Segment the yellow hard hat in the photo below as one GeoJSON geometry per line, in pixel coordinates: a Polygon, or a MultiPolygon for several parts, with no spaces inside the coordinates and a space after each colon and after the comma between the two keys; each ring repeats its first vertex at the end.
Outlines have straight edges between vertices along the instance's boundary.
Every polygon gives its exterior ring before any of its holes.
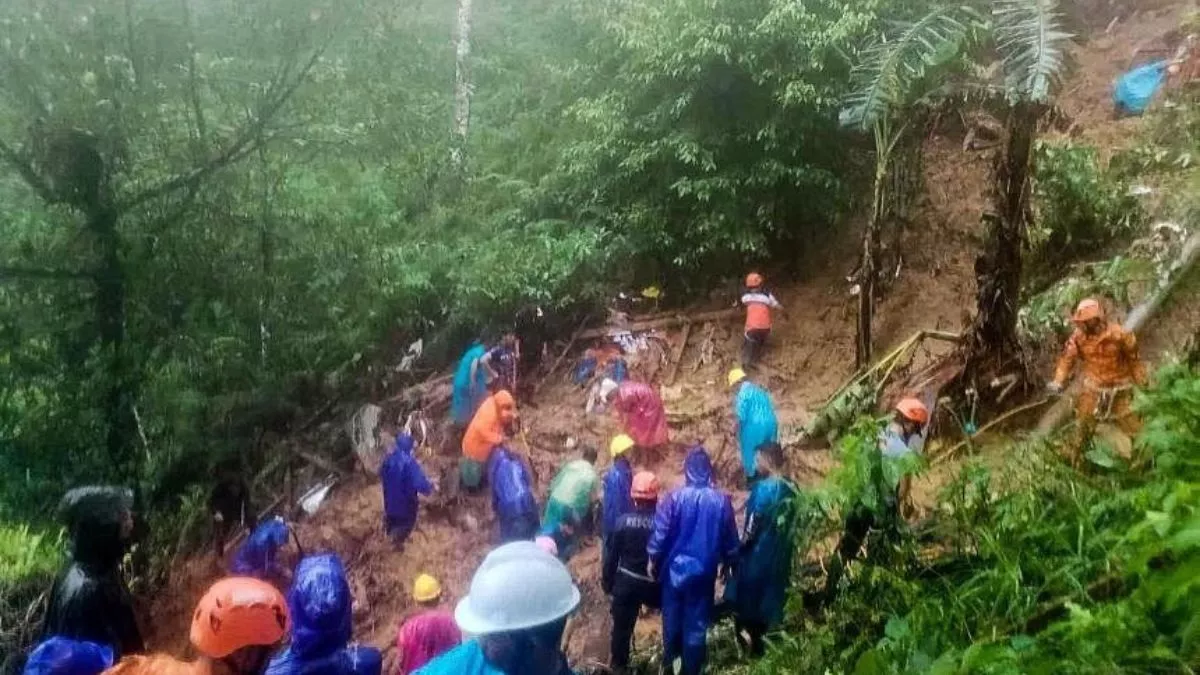
{"type": "Polygon", "coordinates": [[[610,442],[609,448],[611,456],[614,458],[624,453],[635,446],[635,441],[629,436],[625,434],[621,434],[614,437],[610,442]]]}
{"type": "Polygon", "coordinates": [[[732,387],[742,380],[746,378],[746,372],[741,368],[735,368],[728,372],[728,385],[732,387]]]}
{"type": "Polygon", "coordinates": [[[442,591],[440,584],[437,579],[430,575],[426,574],[421,574],[415,580],[412,593],[414,599],[418,602],[429,602],[439,598],[442,591]]]}

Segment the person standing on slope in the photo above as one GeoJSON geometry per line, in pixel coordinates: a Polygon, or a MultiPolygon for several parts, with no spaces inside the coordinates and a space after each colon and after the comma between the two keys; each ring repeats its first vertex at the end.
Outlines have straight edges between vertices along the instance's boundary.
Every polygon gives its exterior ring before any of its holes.
{"type": "Polygon", "coordinates": [[[397,675],[410,675],[437,657],[459,645],[462,640],[462,635],[451,613],[438,609],[443,592],[437,579],[427,574],[420,574],[413,584],[412,596],[418,607],[418,613],[403,621],[398,634],[396,643],[399,663],[397,675]]]}
{"type": "Polygon", "coordinates": [[[473,417],[465,433],[461,444],[463,456],[460,462],[460,478],[463,486],[470,490],[474,490],[480,487],[493,449],[503,443],[513,433],[517,416],[516,403],[509,391],[501,390],[490,396],[485,400],[473,417]]]}
{"type": "Polygon", "coordinates": [[[746,309],[743,343],[741,357],[742,368],[749,369],[756,364],[762,353],[772,329],[771,309],[782,310],[782,306],[771,292],[765,288],[763,276],[755,271],[747,275],[740,301],[746,309]]]}
{"type": "Polygon", "coordinates": [[[470,422],[482,403],[488,395],[488,371],[480,362],[488,350],[481,341],[476,340],[461,357],[455,372],[452,391],[451,414],[452,421],[458,433],[462,433],[470,422]]]}
{"type": "Polygon", "coordinates": [[[503,337],[499,345],[489,350],[480,358],[479,363],[487,371],[489,386],[493,391],[505,390],[514,393],[518,384],[518,365],[520,358],[520,342],[514,332],[508,332],[503,337]]]}
{"type": "Polygon", "coordinates": [[[737,436],[743,469],[748,483],[754,478],[756,469],[756,452],[762,444],[778,442],[778,423],[773,403],[767,391],[762,387],[750,381],[743,369],[735,368],[728,375],[728,383],[734,390],[734,411],[737,424],[737,436]]]}
{"type": "Polygon", "coordinates": [[[602,588],[611,598],[612,625],[610,650],[611,656],[610,664],[614,675],[627,675],[632,636],[641,607],[660,608],[662,591],[658,582],[649,576],[647,546],[653,530],[659,487],[658,479],[653,473],[642,471],[633,478],[631,489],[633,509],[619,517],[616,524],[608,533],[604,542],[602,566],[602,588]]]}
{"type": "Polygon", "coordinates": [[[643,450],[649,450],[665,445],[669,440],[669,433],[664,405],[655,387],[649,384],[626,379],[615,387],[606,387],[606,399],[618,416],[626,435],[632,438],[637,446],[643,450]]]}
{"type": "Polygon", "coordinates": [[[682,675],[701,674],[707,658],[706,633],[712,617],[715,582],[722,564],[727,568],[735,562],[739,543],[731,497],[713,486],[711,461],[703,446],[694,446],[685,459],[685,486],[668,494],[658,506],[653,531],[647,546],[650,561],[649,576],[662,581],[664,664],[670,667],[676,658],[682,658],[682,675]]]}
{"type": "Polygon", "coordinates": [[[611,439],[609,447],[612,465],[603,477],[603,487],[601,529],[602,536],[606,538],[614,529],[619,518],[634,509],[631,494],[633,475],[630,454],[634,451],[635,444],[632,438],[625,434],[621,434],[611,439]]]}
{"type": "Polygon", "coordinates": [[[392,452],[385,458],[380,468],[380,477],[384,500],[384,530],[398,549],[402,548],[416,525],[419,506],[419,495],[430,495],[435,488],[413,454],[414,439],[408,433],[400,433],[396,437],[392,452]]]}
{"type": "Polygon", "coordinates": [[[1096,299],[1084,299],[1077,307],[1071,319],[1075,327],[1056,366],[1055,375],[1047,388],[1053,393],[1061,393],[1072,374],[1076,362],[1082,362],[1083,383],[1075,402],[1077,426],[1075,434],[1068,447],[1069,459],[1075,466],[1080,463],[1084,446],[1090,441],[1095,429],[1098,414],[1111,418],[1124,433],[1134,439],[1141,428],[1141,420],[1132,409],[1133,387],[1145,385],[1148,379],[1145,366],[1140,357],[1135,335],[1114,322],[1107,322],[1101,305],[1096,299]]]}

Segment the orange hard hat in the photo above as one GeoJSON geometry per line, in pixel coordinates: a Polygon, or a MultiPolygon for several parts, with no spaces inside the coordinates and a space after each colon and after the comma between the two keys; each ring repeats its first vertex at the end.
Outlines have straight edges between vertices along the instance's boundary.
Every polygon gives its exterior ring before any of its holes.
{"type": "Polygon", "coordinates": [[[896,405],[894,409],[908,420],[921,424],[926,424],[929,419],[929,412],[926,406],[918,399],[911,397],[902,398],[896,405]]]}
{"type": "Polygon", "coordinates": [[[1103,314],[1103,310],[1101,304],[1095,299],[1090,298],[1081,300],[1072,316],[1072,321],[1082,323],[1094,319],[1102,318],[1103,314]]]}
{"type": "Polygon", "coordinates": [[[746,288],[756,288],[762,285],[764,280],[761,274],[755,272],[747,274],[745,281],[746,288]]]}
{"type": "Polygon", "coordinates": [[[631,496],[635,499],[640,500],[649,501],[657,499],[660,487],[658,479],[654,473],[646,471],[642,471],[635,475],[632,482],[631,496]]]}
{"type": "Polygon", "coordinates": [[[242,648],[253,646],[270,646],[278,643],[288,634],[289,620],[288,606],[282,594],[272,585],[262,580],[245,577],[230,577],[216,582],[201,599],[194,613],[190,633],[191,642],[202,655],[218,659],[223,658],[242,648]]]}

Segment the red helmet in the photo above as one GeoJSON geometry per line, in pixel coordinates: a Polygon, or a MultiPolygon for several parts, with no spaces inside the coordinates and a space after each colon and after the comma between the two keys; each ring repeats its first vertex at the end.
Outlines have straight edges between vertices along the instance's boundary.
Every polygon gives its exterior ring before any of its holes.
{"type": "Polygon", "coordinates": [[[287,635],[289,624],[288,606],[282,594],[271,584],[254,578],[234,577],[217,581],[201,599],[194,613],[190,633],[191,642],[202,655],[217,659],[223,658],[245,647],[276,645],[287,635]]]}
{"type": "Polygon", "coordinates": [[[745,279],[745,284],[747,288],[758,288],[763,284],[764,280],[761,274],[753,272],[747,275],[745,279]]]}
{"type": "Polygon", "coordinates": [[[1103,309],[1100,303],[1096,299],[1089,298],[1081,301],[1072,316],[1072,322],[1082,323],[1094,319],[1098,319],[1103,317],[1103,309]]]}
{"type": "Polygon", "coordinates": [[[635,475],[632,482],[631,496],[637,500],[652,501],[657,499],[660,487],[657,477],[653,472],[643,471],[635,475]]]}
{"type": "Polygon", "coordinates": [[[908,420],[924,425],[929,421],[929,412],[926,406],[918,399],[911,397],[902,398],[896,405],[894,409],[908,420]]]}

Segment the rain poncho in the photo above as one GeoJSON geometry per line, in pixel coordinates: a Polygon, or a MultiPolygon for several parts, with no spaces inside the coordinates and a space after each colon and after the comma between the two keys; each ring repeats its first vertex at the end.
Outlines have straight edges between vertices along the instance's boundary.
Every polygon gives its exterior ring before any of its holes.
{"type": "Polygon", "coordinates": [[[1162,60],[1137,67],[1125,73],[1118,78],[1114,86],[1113,100],[1119,111],[1128,114],[1140,115],[1148,109],[1153,98],[1165,81],[1169,64],[1167,60],[1162,60]]]}
{"type": "Polygon", "coordinates": [[[462,441],[463,454],[468,458],[481,464],[487,462],[493,448],[503,442],[505,426],[515,418],[515,401],[509,391],[500,391],[485,400],[470,422],[462,441]]]}
{"type": "Polygon", "coordinates": [[[736,571],[732,580],[725,588],[725,600],[732,604],[740,620],[757,623],[769,629],[777,627],[782,620],[795,545],[793,537],[797,515],[797,493],[795,487],[783,478],[771,476],[755,482],[746,506],[746,519],[742,546],[736,571]]]}
{"type": "Polygon", "coordinates": [[[506,674],[487,663],[481,643],[474,639],[465,642],[435,659],[416,672],[419,675],[506,675],[506,674]]]}
{"type": "Polygon", "coordinates": [[[131,490],[113,487],[85,487],[68,491],[60,505],[72,541],[70,562],[52,588],[41,636],[45,639],[57,636],[112,646],[114,659],[145,649],[134,615],[131,598],[119,568],[125,549],[122,533],[122,520],[130,517],[133,501],[131,490]]]}
{"type": "Polygon", "coordinates": [[[381,658],[377,649],[348,645],[352,630],[352,597],[343,566],[337,556],[330,554],[305,557],[297,567],[294,582],[287,596],[291,618],[291,640],[286,649],[272,659],[265,675],[307,675],[314,672],[323,675],[380,675],[381,658]]]}
{"type": "Polygon", "coordinates": [[[23,675],[97,675],[113,665],[114,659],[113,650],[107,646],[85,641],[78,641],[56,636],[48,639],[39,644],[30,655],[23,670],[23,675]]]}
{"type": "Polygon", "coordinates": [[[567,522],[577,524],[585,519],[588,513],[592,496],[598,481],[597,474],[591,462],[581,459],[566,463],[553,478],[550,487],[543,521],[545,528],[557,530],[560,523],[567,522]]]}
{"type": "Polygon", "coordinates": [[[492,492],[492,507],[499,523],[502,539],[522,538],[526,532],[514,532],[514,528],[519,529],[533,529],[527,533],[531,540],[538,526],[538,507],[532,489],[532,478],[526,465],[508,449],[502,446],[494,450],[489,466],[489,481],[492,492]]]}
{"type": "Polygon", "coordinates": [[[453,382],[451,413],[453,422],[461,427],[469,423],[481,404],[487,396],[487,371],[479,361],[486,352],[485,346],[476,342],[464,354],[458,363],[453,382]],[[475,366],[475,378],[471,377],[472,366],[475,366]]]}
{"type": "Polygon", "coordinates": [[[380,476],[383,492],[386,527],[410,531],[416,523],[419,503],[418,494],[428,495],[433,491],[433,486],[412,453],[414,444],[413,438],[407,434],[401,434],[396,437],[394,449],[385,459],[380,468],[380,476]]]}
{"type": "Polygon", "coordinates": [[[655,388],[645,383],[627,380],[619,384],[612,402],[612,406],[620,416],[625,432],[632,437],[637,445],[644,448],[658,447],[668,442],[669,436],[665,409],[658,393],[655,388]]]}
{"type": "Polygon", "coordinates": [[[397,647],[399,662],[399,675],[409,675],[436,657],[459,645],[462,639],[461,632],[450,613],[431,610],[419,614],[405,621],[398,634],[397,647]]]}
{"type": "Polygon", "coordinates": [[[288,542],[289,528],[282,518],[277,516],[259,524],[237,551],[230,566],[230,572],[235,575],[252,576],[261,578],[280,572],[276,558],[279,549],[288,542]]]}
{"type": "Polygon", "coordinates": [[[704,449],[698,446],[689,452],[685,461],[686,485],[668,494],[659,504],[647,550],[663,586],[663,618],[664,662],[669,663],[679,656],[683,656],[683,672],[689,675],[700,672],[706,658],[706,634],[712,610],[714,585],[720,564],[732,562],[737,553],[739,541],[731,498],[712,486],[712,463],[704,449]]]}
{"type": "Polygon", "coordinates": [[[606,472],[603,479],[602,534],[606,536],[613,531],[620,516],[633,510],[633,506],[631,494],[632,478],[632,468],[627,458],[619,456],[614,459],[612,467],[606,472]]]}
{"type": "Polygon", "coordinates": [[[747,478],[752,478],[756,472],[755,455],[760,445],[767,442],[778,442],[778,427],[774,407],[770,397],[766,390],[758,385],[748,381],[741,384],[734,401],[734,410],[738,425],[738,441],[744,471],[747,478]]]}

